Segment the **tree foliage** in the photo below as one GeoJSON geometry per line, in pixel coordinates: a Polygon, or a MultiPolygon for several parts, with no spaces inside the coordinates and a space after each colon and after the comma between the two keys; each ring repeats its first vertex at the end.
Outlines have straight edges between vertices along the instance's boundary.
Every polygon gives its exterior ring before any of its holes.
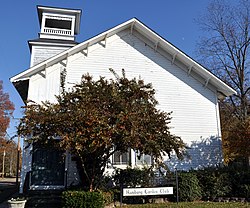
{"type": "MultiPolygon", "coordinates": [[[[14,109],[14,104],[10,101],[8,93],[3,92],[3,83],[0,79],[0,153],[4,156],[0,158],[0,163],[3,164],[3,160],[4,160],[5,172],[7,172],[12,175],[15,170],[14,167],[14,162],[15,164],[14,157],[17,155],[13,155],[13,148],[15,147],[15,143],[12,141],[6,139],[6,131],[9,126],[10,120],[12,116],[14,109]]],[[[3,167],[2,166],[1,164],[1,170],[3,167]]]]}
{"type": "MultiPolygon", "coordinates": [[[[16,174],[17,160],[17,147],[16,143],[12,140],[5,138],[0,138],[0,145],[1,143],[0,152],[0,156],[1,154],[0,161],[0,173],[3,173],[8,176],[13,176],[16,174]],[[3,166],[4,163],[4,168],[3,166]]],[[[19,170],[21,166],[21,159],[20,157],[19,166],[19,170]]]]}
{"type": "Polygon", "coordinates": [[[3,83],[0,79],[0,138],[4,138],[6,133],[7,128],[9,127],[10,119],[14,110],[14,104],[10,101],[8,93],[5,93],[3,90],[3,83]]]}
{"type": "Polygon", "coordinates": [[[96,81],[91,76],[87,74],[82,77],[81,83],[74,86],[73,89],[67,92],[63,91],[61,95],[57,97],[57,103],[44,102],[43,104],[29,104],[26,108],[25,116],[21,121],[19,128],[19,134],[23,136],[33,135],[33,142],[53,143],[56,136],[61,138],[59,145],[61,149],[68,150],[79,159],[83,184],[91,190],[95,189],[98,185],[98,180],[102,175],[111,155],[118,151],[122,153],[126,152],[130,148],[135,150],[140,154],[146,154],[151,155],[157,164],[161,163],[163,154],[169,154],[173,151],[181,158],[185,147],[180,137],[171,134],[168,125],[171,119],[170,114],[161,111],[156,108],[157,102],[154,96],[155,91],[150,84],[145,84],[143,80],[127,79],[124,70],[121,78],[111,69],[116,78],[108,80],[103,77],[96,81]]]}
{"type": "Polygon", "coordinates": [[[234,160],[236,155],[235,152],[241,152],[240,156],[249,157],[249,153],[242,155],[244,152],[239,150],[246,147],[250,150],[249,141],[249,135],[246,137],[239,135],[239,132],[244,129],[247,131],[245,123],[249,120],[250,104],[250,53],[249,49],[250,39],[250,0],[240,0],[237,5],[235,4],[231,4],[227,1],[219,0],[213,0],[209,5],[207,9],[207,13],[198,20],[198,22],[206,35],[199,43],[199,53],[202,59],[202,63],[209,68],[209,69],[237,91],[236,95],[231,96],[220,103],[222,118],[221,120],[222,126],[223,139],[226,161],[234,160]],[[237,128],[245,124],[245,127],[238,131],[237,128]]]}
{"type": "MultiPolygon", "coordinates": [[[[250,118],[249,118],[242,121],[235,120],[233,121],[230,119],[233,122],[229,124],[229,125],[226,130],[223,131],[223,137],[226,138],[223,142],[224,150],[226,156],[225,158],[225,162],[229,163],[233,160],[237,159],[239,161],[243,162],[244,165],[249,165],[250,151],[249,153],[250,143],[250,118]]],[[[229,123],[227,122],[225,121],[225,123],[229,123]]]]}

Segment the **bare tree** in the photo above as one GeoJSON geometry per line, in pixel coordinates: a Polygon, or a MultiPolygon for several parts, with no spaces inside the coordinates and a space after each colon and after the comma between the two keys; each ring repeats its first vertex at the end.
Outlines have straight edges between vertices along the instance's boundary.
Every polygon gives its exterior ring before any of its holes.
{"type": "Polygon", "coordinates": [[[203,30],[205,35],[198,44],[199,52],[202,56],[203,64],[209,68],[209,69],[237,91],[237,95],[230,97],[228,101],[231,103],[231,108],[233,105],[233,114],[241,120],[245,120],[247,118],[250,98],[250,71],[249,67],[250,61],[250,54],[249,50],[250,36],[249,32],[250,26],[250,0],[240,0],[238,5],[230,5],[230,1],[214,0],[208,6],[207,13],[198,20],[198,22],[203,30]]]}
{"type": "Polygon", "coordinates": [[[222,130],[222,134],[224,149],[225,161],[228,162],[237,158],[243,158],[249,160],[250,154],[245,149],[250,149],[249,139],[249,124],[250,120],[249,116],[250,100],[250,53],[249,49],[250,43],[250,35],[249,31],[250,27],[250,0],[240,0],[237,5],[231,3],[235,3],[237,2],[218,0],[214,0],[207,6],[207,12],[197,20],[197,21],[204,33],[204,37],[202,37],[198,44],[198,51],[201,59],[201,63],[207,67],[212,72],[237,91],[237,94],[230,97],[220,102],[222,130]],[[244,134],[238,134],[244,130],[244,134]]]}

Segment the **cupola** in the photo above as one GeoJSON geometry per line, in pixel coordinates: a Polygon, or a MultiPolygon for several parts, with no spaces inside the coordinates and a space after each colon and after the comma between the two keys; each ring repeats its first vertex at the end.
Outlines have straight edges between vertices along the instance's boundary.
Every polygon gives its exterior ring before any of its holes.
{"type": "Polygon", "coordinates": [[[80,30],[80,26],[81,10],[77,9],[72,9],[60,8],[41,6],[37,6],[38,17],[40,26],[40,30],[38,39],[28,41],[31,53],[30,67],[31,67],[42,62],[78,44],[75,40],[76,40],[76,35],[78,35],[80,30]]]}
{"type": "Polygon", "coordinates": [[[39,20],[41,31],[39,35],[40,38],[52,39],[65,40],[71,40],[75,41],[75,35],[79,34],[80,22],[81,10],[66,9],[49,7],[42,6],[38,6],[37,8],[38,12],[39,20]]]}

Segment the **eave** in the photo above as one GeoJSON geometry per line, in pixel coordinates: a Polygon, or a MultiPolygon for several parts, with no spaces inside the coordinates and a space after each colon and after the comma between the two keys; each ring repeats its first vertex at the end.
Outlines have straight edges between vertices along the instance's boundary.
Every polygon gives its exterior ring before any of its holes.
{"type": "Polygon", "coordinates": [[[21,80],[19,81],[13,83],[13,84],[16,89],[18,92],[20,96],[24,102],[25,103],[26,103],[28,96],[28,90],[29,84],[29,80],[21,80]]]}
{"type": "Polygon", "coordinates": [[[129,29],[132,34],[135,31],[151,41],[153,44],[152,48],[156,51],[162,50],[170,55],[172,58],[171,60],[173,64],[178,61],[182,63],[186,68],[188,74],[194,73],[198,75],[201,79],[204,86],[213,85],[216,89],[219,94],[226,96],[236,94],[236,91],[221,80],[187,55],[179,49],[166,40],[135,18],[133,18],[113,28],[106,31],[83,42],[55,56],[22,72],[15,76],[10,79],[11,82],[14,83],[18,81],[26,80],[46,67],[48,67],[60,61],[65,59],[74,54],[84,50],[88,52],[88,48],[92,45],[99,42],[104,41],[105,45],[108,37],[109,37],[124,30],[129,29]]]}

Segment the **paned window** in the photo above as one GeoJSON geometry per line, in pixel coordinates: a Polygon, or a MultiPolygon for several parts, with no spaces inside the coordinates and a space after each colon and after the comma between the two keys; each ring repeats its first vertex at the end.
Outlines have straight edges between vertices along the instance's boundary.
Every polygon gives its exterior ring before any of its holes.
{"type": "Polygon", "coordinates": [[[140,154],[136,153],[136,165],[151,165],[152,163],[152,159],[150,155],[148,155],[142,154],[139,159],[138,156],[140,154]]]}
{"type": "Polygon", "coordinates": [[[119,152],[115,152],[113,155],[113,165],[129,165],[130,161],[130,151],[123,153],[119,152]]]}

